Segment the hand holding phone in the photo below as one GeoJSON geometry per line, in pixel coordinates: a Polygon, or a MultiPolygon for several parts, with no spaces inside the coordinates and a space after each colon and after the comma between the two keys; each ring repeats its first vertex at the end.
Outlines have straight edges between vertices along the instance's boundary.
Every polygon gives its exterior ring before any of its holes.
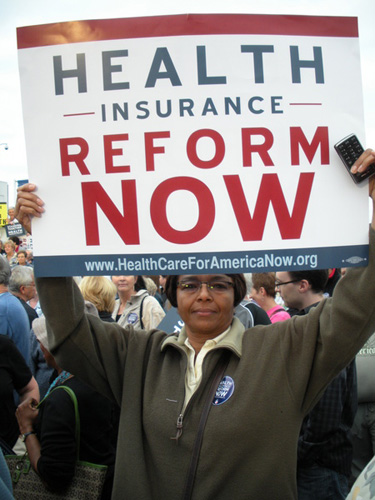
{"type": "Polygon", "coordinates": [[[375,163],[371,164],[368,169],[364,172],[358,172],[354,174],[351,172],[351,168],[356,160],[360,157],[364,150],[358,139],[355,134],[351,134],[340,141],[333,146],[344,164],[352,178],[355,183],[357,184],[362,182],[371,176],[375,174],[375,163]]]}

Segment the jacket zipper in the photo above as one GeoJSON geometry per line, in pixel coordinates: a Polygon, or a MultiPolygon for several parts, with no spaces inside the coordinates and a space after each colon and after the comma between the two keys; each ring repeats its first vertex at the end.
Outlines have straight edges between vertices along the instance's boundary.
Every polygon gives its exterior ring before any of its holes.
{"type": "Polygon", "coordinates": [[[178,415],[177,422],[177,426],[176,424],[177,430],[176,435],[177,436],[169,438],[176,441],[176,444],[178,444],[178,441],[182,434],[183,424],[183,415],[182,413],[178,415]]]}
{"type": "MultiPolygon", "coordinates": [[[[171,440],[175,440],[177,445],[183,431],[183,422],[184,416],[186,416],[187,411],[190,407],[192,402],[196,396],[202,386],[202,382],[204,378],[205,373],[204,370],[206,364],[207,356],[206,356],[203,362],[202,371],[202,378],[201,382],[199,386],[190,399],[186,407],[184,412],[181,412],[178,416],[176,424],[176,436],[170,438],[171,440]]],[[[184,400],[185,398],[185,393],[184,395],[184,400]]]]}
{"type": "Polygon", "coordinates": [[[194,400],[195,397],[199,388],[198,388],[191,397],[187,405],[184,410],[185,395],[186,391],[184,390],[183,406],[182,407],[181,412],[178,416],[176,424],[176,435],[175,437],[171,437],[170,439],[175,440],[177,445],[183,431],[183,420],[187,413],[189,408],[190,408],[192,400],[194,400]]]}

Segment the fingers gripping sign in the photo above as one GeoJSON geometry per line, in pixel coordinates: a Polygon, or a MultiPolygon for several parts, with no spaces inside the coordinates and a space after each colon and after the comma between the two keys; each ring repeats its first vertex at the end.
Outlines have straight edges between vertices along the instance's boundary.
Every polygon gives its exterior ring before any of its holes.
{"type": "Polygon", "coordinates": [[[31,233],[31,225],[33,217],[41,217],[41,216],[45,210],[44,207],[44,202],[35,194],[36,188],[36,184],[29,183],[18,188],[17,195],[17,201],[15,209],[15,216],[19,222],[20,222],[27,232],[31,233]]]}
{"type": "MultiPolygon", "coordinates": [[[[353,173],[360,172],[365,172],[375,161],[375,150],[370,148],[365,150],[362,154],[356,161],[353,165],[351,171],[353,173]]],[[[373,202],[372,228],[375,228],[375,176],[369,178],[369,195],[373,202]]]]}

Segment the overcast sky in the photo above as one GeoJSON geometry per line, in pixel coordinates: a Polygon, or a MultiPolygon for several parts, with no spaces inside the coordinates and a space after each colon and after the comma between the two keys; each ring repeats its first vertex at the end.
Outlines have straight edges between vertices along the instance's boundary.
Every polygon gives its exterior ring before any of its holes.
{"type": "Polygon", "coordinates": [[[0,180],[9,183],[10,204],[14,203],[14,180],[28,178],[21,104],[20,87],[18,70],[16,32],[17,27],[64,21],[189,13],[217,13],[276,14],[349,16],[358,17],[359,26],[363,89],[365,113],[366,145],[375,147],[375,4],[374,0],[288,0],[284,1],[276,0],[191,0],[187,1],[181,0],[138,0],[134,3],[121,0],[0,0],[0,143],[8,143],[8,151],[0,145],[0,180]]]}

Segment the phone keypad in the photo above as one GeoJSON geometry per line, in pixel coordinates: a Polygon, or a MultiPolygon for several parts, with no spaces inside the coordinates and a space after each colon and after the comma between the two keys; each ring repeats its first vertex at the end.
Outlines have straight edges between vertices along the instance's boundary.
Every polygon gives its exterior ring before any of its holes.
{"type": "MultiPolygon", "coordinates": [[[[346,165],[349,170],[357,159],[359,158],[364,151],[363,147],[358,140],[356,136],[352,135],[343,140],[343,141],[335,146],[335,148],[342,160],[346,165]]],[[[368,169],[364,172],[353,174],[351,174],[354,179],[358,182],[375,174],[375,164],[371,164],[368,169]]]]}
{"type": "Polygon", "coordinates": [[[346,164],[347,164],[350,168],[363,152],[364,150],[358,140],[354,137],[350,137],[343,142],[337,146],[338,151],[340,151],[342,157],[346,164]]]}

